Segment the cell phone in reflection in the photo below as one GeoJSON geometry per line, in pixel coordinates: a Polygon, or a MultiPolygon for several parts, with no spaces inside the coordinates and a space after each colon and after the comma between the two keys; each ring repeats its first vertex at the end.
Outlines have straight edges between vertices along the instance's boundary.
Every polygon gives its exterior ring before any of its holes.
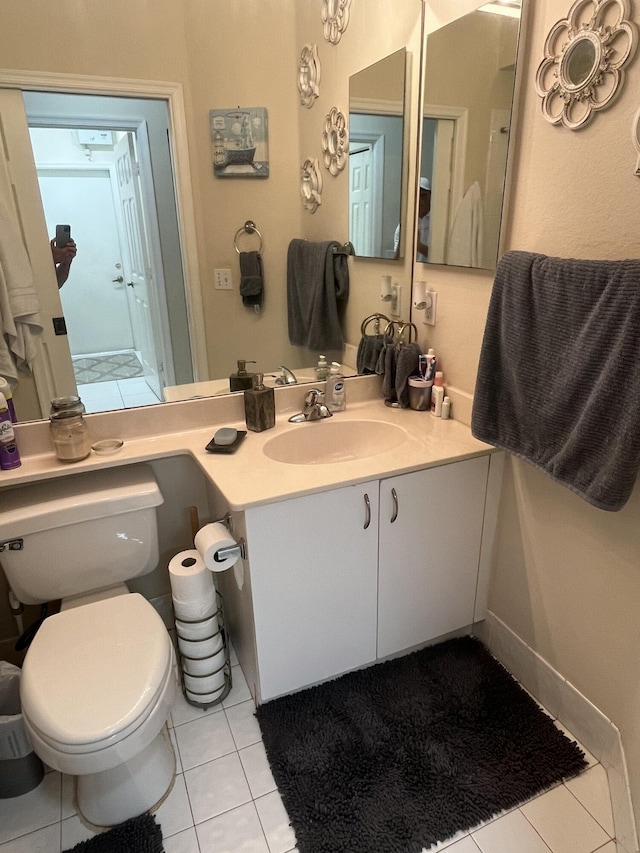
{"type": "Polygon", "coordinates": [[[71,232],[70,225],[66,224],[58,224],[56,227],[56,233],[55,240],[57,248],[64,248],[68,244],[71,239],[71,232]]]}

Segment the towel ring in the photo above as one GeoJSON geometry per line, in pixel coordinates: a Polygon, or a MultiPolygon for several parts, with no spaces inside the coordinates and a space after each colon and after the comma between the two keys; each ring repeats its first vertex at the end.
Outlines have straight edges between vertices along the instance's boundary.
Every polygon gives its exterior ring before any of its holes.
{"type": "Polygon", "coordinates": [[[383,320],[387,322],[387,323],[391,322],[388,317],[383,314],[379,313],[374,313],[366,318],[361,325],[361,337],[364,337],[366,333],[366,329],[368,324],[375,321],[375,333],[376,335],[380,333],[380,322],[383,320]]]}
{"type": "Polygon", "coordinates": [[[257,251],[261,253],[263,246],[263,240],[260,232],[253,221],[247,220],[242,228],[238,229],[234,237],[234,247],[237,253],[240,254],[240,250],[238,246],[238,238],[243,234],[256,234],[261,242],[257,251]]]}
{"type": "Polygon", "coordinates": [[[399,341],[404,343],[404,335],[405,329],[409,329],[408,338],[408,343],[411,343],[411,335],[412,329],[415,333],[415,339],[417,342],[418,336],[418,331],[416,326],[412,321],[407,323],[401,323],[399,331],[399,341]]]}

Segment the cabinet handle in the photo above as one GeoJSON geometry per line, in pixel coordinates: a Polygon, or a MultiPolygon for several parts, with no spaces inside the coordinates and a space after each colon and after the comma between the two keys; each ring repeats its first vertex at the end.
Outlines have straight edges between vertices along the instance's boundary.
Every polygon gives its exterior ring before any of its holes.
{"type": "Polygon", "coordinates": [[[366,510],[365,515],[365,520],[364,527],[365,531],[369,526],[371,521],[371,510],[369,497],[367,493],[364,494],[365,510],[366,510]]]}
{"type": "Polygon", "coordinates": [[[393,503],[393,510],[391,518],[389,523],[394,523],[398,516],[398,499],[397,494],[395,488],[391,488],[391,492],[393,503]]]}

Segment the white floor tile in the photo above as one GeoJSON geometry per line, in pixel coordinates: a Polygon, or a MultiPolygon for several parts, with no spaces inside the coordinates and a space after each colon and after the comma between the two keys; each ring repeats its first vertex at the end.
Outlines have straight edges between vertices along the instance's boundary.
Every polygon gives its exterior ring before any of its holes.
{"type": "Polygon", "coordinates": [[[607,773],[602,765],[598,764],[565,783],[570,792],[574,795],[598,822],[609,836],[613,838],[615,833],[607,773]]]}
{"type": "Polygon", "coordinates": [[[270,792],[277,789],[266,754],[264,746],[261,742],[245,748],[239,751],[240,759],[254,799],[270,792]]]}
{"type": "Polygon", "coordinates": [[[2,853],[57,853],[61,850],[60,833],[60,824],[58,823],[20,837],[1,846],[2,853]]]}
{"type": "Polygon", "coordinates": [[[255,804],[262,827],[266,837],[270,853],[287,853],[293,849],[296,844],[296,837],[293,829],[290,825],[289,818],[278,791],[274,791],[264,796],[255,799],[255,804]]]}
{"type": "Polygon", "coordinates": [[[162,828],[163,838],[167,838],[193,826],[193,819],[183,774],[177,774],[172,790],[168,796],[155,812],[156,819],[162,828]]]}
{"type": "MultiPolygon", "coordinates": [[[[85,825],[77,814],[62,821],[61,828],[62,850],[67,850],[72,848],[77,844],[93,837],[98,833],[85,825]]],[[[2,853],[6,853],[3,848],[2,853]]]]}
{"type": "Polygon", "coordinates": [[[118,383],[116,380],[96,383],[81,384],[77,386],[79,395],[84,403],[88,401],[110,397],[116,397],[120,396],[118,383]]]}
{"type": "Polygon", "coordinates": [[[200,853],[200,849],[197,838],[195,827],[193,827],[168,838],[163,838],[163,844],[165,853],[200,853]]]}
{"type": "Polygon", "coordinates": [[[117,380],[118,388],[120,392],[123,396],[127,395],[142,394],[150,393],[150,388],[146,381],[143,377],[133,377],[133,378],[117,380]]]}
{"type": "Polygon", "coordinates": [[[87,401],[85,402],[86,412],[90,414],[99,412],[114,411],[124,408],[122,397],[118,396],[117,397],[111,396],[109,397],[97,397],[93,400],[87,401]]]}
{"type": "Polygon", "coordinates": [[[7,799],[0,799],[0,843],[55,823],[59,829],[59,822],[61,818],[61,775],[54,771],[45,774],[43,781],[33,790],[24,795],[7,799]]]}
{"type": "Polygon", "coordinates": [[[174,730],[184,771],[227,754],[235,751],[235,745],[225,714],[216,713],[176,726],[174,730]]]}
{"type": "MultiPolygon", "coordinates": [[[[471,837],[467,836],[442,849],[445,849],[449,853],[479,853],[479,849],[471,837]]],[[[439,848],[431,848],[435,850],[439,848]]],[[[515,853],[515,851],[511,851],[511,853],[515,853]]]]}
{"type": "Polygon", "coordinates": [[[238,754],[234,753],[204,764],[185,772],[185,780],[195,825],[251,801],[252,797],[238,754]]]}
{"type": "Polygon", "coordinates": [[[564,786],[560,785],[552,790],[543,794],[521,807],[521,811],[554,853],[591,853],[608,841],[608,836],[599,824],[564,786]]]}
{"type": "Polygon", "coordinates": [[[230,707],[224,710],[226,715],[237,749],[241,749],[247,746],[257,743],[261,741],[261,730],[255,715],[255,706],[252,700],[250,700],[230,707]]]}
{"type": "Polygon", "coordinates": [[[222,704],[218,704],[205,709],[194,706],[187,702],[181,689],[177,693],[171,712],[171,725],[176,726],[216,713],[220,713],[223,711],[222,704]]]}
{"type": "Polygon", "coordinates": [[[122,399],[124,408],[133,408],[143,406],[159,404],[161,401],[157,398],[153,392],[149,391],[145,393],[142,393],[122,395],[122,399]]]}
{"type": "Polygon", "coordinates": [[[254,804],[249,803],[197,826],[196,830],[201,850],[210,853],[270,853],[254,804]]]}
{"type": "Polygon", "coordinates": [[[225,709],[237,704],[244,702],[252,698],[250,691],[240,665],[232,667],[232,688],[227,697],[223,700],[222,704],[225,709]]]}
{"type": "Polygon", "coordinates": [[[544,842],[540,836],[519,810],[515,810],[497,819],[471,834],[473,839],[483,853],[512,853],[516,850],[520,853],[550,853],[550,849],[544,842]]]}

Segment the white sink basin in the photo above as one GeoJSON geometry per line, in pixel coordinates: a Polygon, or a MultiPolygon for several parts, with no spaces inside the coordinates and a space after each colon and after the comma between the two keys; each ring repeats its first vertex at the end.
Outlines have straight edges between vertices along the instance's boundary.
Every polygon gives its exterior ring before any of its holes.
{"type": "Polygon", "coordinates": [[[386,452],[398,446],[406,440],[406,434],[403,428],[386,422],[363,420],[340,421],[338,416],[331,419],[303,423],[290,430],[267,441],[264,447],[264,453],[268,458],[282,463],[303,465],[316,464],[326,464],[359,459],[386,452]]]}

